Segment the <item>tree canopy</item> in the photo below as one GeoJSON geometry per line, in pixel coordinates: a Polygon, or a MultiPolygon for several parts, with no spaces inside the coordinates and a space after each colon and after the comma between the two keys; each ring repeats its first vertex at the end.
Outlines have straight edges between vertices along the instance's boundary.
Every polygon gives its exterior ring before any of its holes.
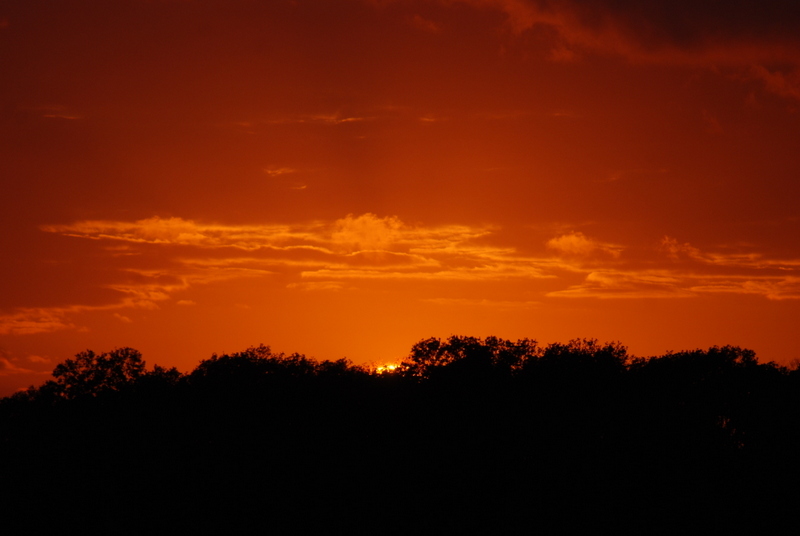
{"type": "Polygon", "coordinates": [[[534,340],[456,336],[419,340],[396,368],[380,373],[342,359],[322,362],[300,354],[280,354],[263,345],[203,359],[190,373],[155,366],[149,371],[139,351],[126,347],[102,353],[86,350],[56,366],[51,381],[0,401],[0,468],[14,513],[29,505],[48,508],[59,523],[92,523],[96,533],[114,532],[125,519],[133,534],[160,532],[153,527],[169,526],[170,532],[276,532],[290,534],[323,533],[334,528],[365,526],[370,533],[450,533],[619,532],[633,524],[650,527],[657,519],[660,533],[679,533],[691,513],[706,513],[706,529],[739,528],[743,511],[753,523],[760,522],[759,507],[790,506],[789,495],[764,492],[793,486],[800,477],[800,370],[758,362],[753,351],[728,345],[637,359],[621,343],[581,339],[541,346],[534,340]],[[172,509],[128,510],[145,496],[155,504],[175,504],[172,509]],[[92,505],[94,517],[83,516],[87,503],[92,505]]]}
{"type": "Polygon", "coordinates": [[[93,396],[105,391],[117,391],[141,377],[145,372],[145,363],[140,352],[131,348],[125,347],[98,354],[90,350],[78,353],[74,359],[68,359],[56,366],[52,374],[55,379],[55,389],[62,396],[69,399],[84,396],[93,396]]]}

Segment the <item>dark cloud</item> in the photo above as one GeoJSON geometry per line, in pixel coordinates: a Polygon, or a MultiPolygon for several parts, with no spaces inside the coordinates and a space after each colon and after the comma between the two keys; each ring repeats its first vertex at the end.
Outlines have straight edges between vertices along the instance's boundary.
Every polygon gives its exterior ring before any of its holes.
{"type": "Polygon", "coordinates": [[[720,1],[716,0],[686,1],[681,2],[662,0],[644,2],[633,0],[438,0],[446,4],[468,4],[479,9],[496,9],[505,12],[509,26],[515,34],[521,35],[529,32],[545,38],[550,48],[549,59],[556,61],[569,61],[595,54],[623,57],[634,62],[735,68],[739,78],[758,81],[769,92],[792,99],[800,98],[800,8],[797,2],[786,0],[759,2],[748,0],[720,1]]]}
{"type": "MultiPolygon", "coordinates": [[[[787,61],[793,64],[800,60],[800,38],[796,29],[800,26],[800,3],[784,0],[757,2],[748,0],[720,1],[688,1],[582,0],[563,1],[545,0],[524,0],[530,7],[533,18],[559,26],[563,37],[574,44],[599,48],[613,48],[617,51],[639,57],[671,55],[675,59],[690,60],[697,56],[736,63],[758,60],[787,61]]],[[[515,0],[507,0],[504,4],[515,4],[515,0]]]]}
{"type": "Polygon", "coordinates": [[[796,2],[788,0],[761,1],[743,0],[724,1],[708,0],[678,2],[665,0],[644,2],[633,0],[592,0],[576,2],[556,2],[549,0],[534,2],[542,9],[559,12],[567,4],[576,16],[577,20],[593,31],[604,31],[614,27],[648,50],[667,46],[690,50],[724,43],[799,43],[797,29],[800,22],[800,7],[796,2]]]}
{"type": "Polygon", "coordinates": [[[516,32],[543,26],[553,26],[562,40],[569,45],[586,49],[620,53],[641,59],[667,56],[673,59],[691,60],[696,55],[735,62],[763,59],[800,63],[800,4],[789,0],[778,0],[759,2],[748,0],[720,1],[716,0],[682,1],[661,0],[644,2],[632,0],[459,0],[477,7],[492,7],[504,10],[516,32]]]}

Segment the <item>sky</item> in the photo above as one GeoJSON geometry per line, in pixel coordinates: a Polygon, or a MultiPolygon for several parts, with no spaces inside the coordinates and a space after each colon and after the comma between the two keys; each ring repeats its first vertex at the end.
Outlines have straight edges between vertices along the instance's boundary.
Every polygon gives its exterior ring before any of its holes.
{"type": "Polygon", "coordinates": [[[0,12],[0,396],[45,380],[56,364],[88,348],[100,352],[127,346],[140,350],[146,362],[189,371],[202,359],[264,343],[279,352],[376,364],[400,360],[420,339],[456,335],[535,339],[544,345],[582,337],[621,342],[637,357],[728,344],[754,349],[761,360],[789,364],[798,357],[797,329],[800,307],[800,8],[795,1],[473,0],[5,0],[0,12]]]}

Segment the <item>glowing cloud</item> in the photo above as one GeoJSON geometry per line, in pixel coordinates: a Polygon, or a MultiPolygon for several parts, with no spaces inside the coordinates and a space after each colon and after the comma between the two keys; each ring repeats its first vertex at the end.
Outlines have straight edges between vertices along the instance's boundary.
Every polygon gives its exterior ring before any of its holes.
{"type": "MultiPolygon", "coordinates": [[[[210,224],[179,218],[152,218],[135,221],[87,221],[41,227],[44,231],[103,242],[100,250],[111,258],[119,259],[118,279],[103,284],[120,296],[116,302],[103,305],[71,305],[59,307],[22,309],[0,316],[0,334],[24,335],[66,329],[80,329],[74,318],[82,312],[106,311],[118,321],[129,324],[135,320],[120,310],[154,310],[173,299],[177,305],[190,306],[196,302],[184,295],[196,286],[248,278],[275,278],[285,289],[301,292],[347,292],[378,281],[474,284],[508,281],[542,281],[538,296],[549,298],[603,298],[607,299],[684,298],[712,293],[756,294],[772,300],[800,299],[800,259],[769,259],[757,253],[723,248],[719,251],[707,251],[665,236],[657,247],[636,250],[622,257],[623,246],[602,242],[575,231],[557,235],[543,244],[553,255],[525,255],[512,246],[492,245],[497,229],[486,226],[447,225],[437,226],[409,225],[394,216],[380,217],[369,212],[324,223],[236,225],[210,224]],[[124,256],[120,256],[120,247],[108,247],[108,242],[124,242],[124,256]]],[[[434,294],[419,297],[430,303],[484,303],[486,298],[447,298],[434,294]]],[[[489,301],[505,308],[526,307],[539,303],[528,299],[518,301],[496,298],[489,301]]]]}
{"type": "Polygon", "coordinates": [[[379,218],[373,214],[368,213],[357,217],[350,215],[335,222],[331,238],[333,243],[348,251],[383,250],[389,250],[401,236],[402,222],[396,217],[379,218]]]}
{"type": "Polygon", "coordinates": [[[599,252],[607,254],[613,257],[619,257],[623,247],[599,242],[590,239],[580,232],[571,232],[551,239],[547,243],[548,248],[555,250],[561,254],[575,256],[587,256],[599,252]]]}
{"type": "Polygon", "coordinates": [[[573,286],[569,288],[548,293],[549,297],[582,298],[614,298],[618,299],[669,298],[689,297],[695,294],[680,287],[681,279],[667,273],[652,272],[644,271],[640,272],[608,271],[593,271],[588,274],[582,284],[573,286]]]}
{"type": "Polygon", "coordinates": [[[282,245],[295,240],[301,240],[308,237],[307,232],[294,230],[288,225],[237,226],[205,224],[174,217],[170,218],[155,217],[133,222],[98,221],[86,221],[68,225],[54,225],[42,226],[42,230],[72,236],[95,239],[107,239],[138,243],[163,244],[208,247],[230,247],[248,250],[254,250],[264,247],[282,245]]]}

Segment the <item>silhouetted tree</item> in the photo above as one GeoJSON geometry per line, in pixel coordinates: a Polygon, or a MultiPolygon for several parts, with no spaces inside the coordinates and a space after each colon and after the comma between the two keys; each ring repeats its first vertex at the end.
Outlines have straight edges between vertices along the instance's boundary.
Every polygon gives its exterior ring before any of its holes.
{"type": "Polygon", "coordinates": [[[403,375],[420,379],[426,379],[448,373],[466,375],[495,374],[510,375],[521,369],[527,361],[537,359],[541,352],[535,340],[522,339],[515,342],[495,337],[480,338],[460,336],[452,336],[445,341],[437,338],[430,338],[420,341],[413,346],[408,357],[400,364],[399,371],[403,375]]]}
{"type": "Polygon", "coordinates": [[[55,388],[62,397],[69,399],[85,396],[94,396],[104,391],[117,391],[129,384],[143,375],[145,371],[145,363],[142,359],[141,353],[131,348],[126,347],[115,349],[108,353],[95,354],[91,349],[77,354],[74,359],[68,359],[56,366],[52,373],[55,380],[55,388]]]}
{"type": "Polygon", "coordinates": [[[202,361],[188,376],[189,382],[195,385],[215,385],[219,387],[228,386],[239,389],[251,387],[262,383],[266,376],[279,376],[283,378],[298,378],[314,376],[317,369],[317,362],[297,353],[286,355],[282,353],[273,353],[269,347],[262,344],[257,347],[251,347],[241,352],[220,355],[214,354],[208,359],[202,361]]]}
{"type": "Polygon", "coordinates": [[[572,339],[567,344],[553,343],[546,348],[538,361],[529,363],[549,372],[566,375],[590,376],[607,376],[611,374],[617,374],[625,370],[628,363],[627,348],[618,342],[609,342],[601,344],[597,339],[572,339]]]}
{"type": "Polygon", "coordinates": [[[168,369],[155,364],[152,370],[146,371],[137,378],[133,386],[136,393],[141,396],[154,396],[166,394],[177,391],[179,384],[184,380],[186,376],[174,367],[168,369]]]}

